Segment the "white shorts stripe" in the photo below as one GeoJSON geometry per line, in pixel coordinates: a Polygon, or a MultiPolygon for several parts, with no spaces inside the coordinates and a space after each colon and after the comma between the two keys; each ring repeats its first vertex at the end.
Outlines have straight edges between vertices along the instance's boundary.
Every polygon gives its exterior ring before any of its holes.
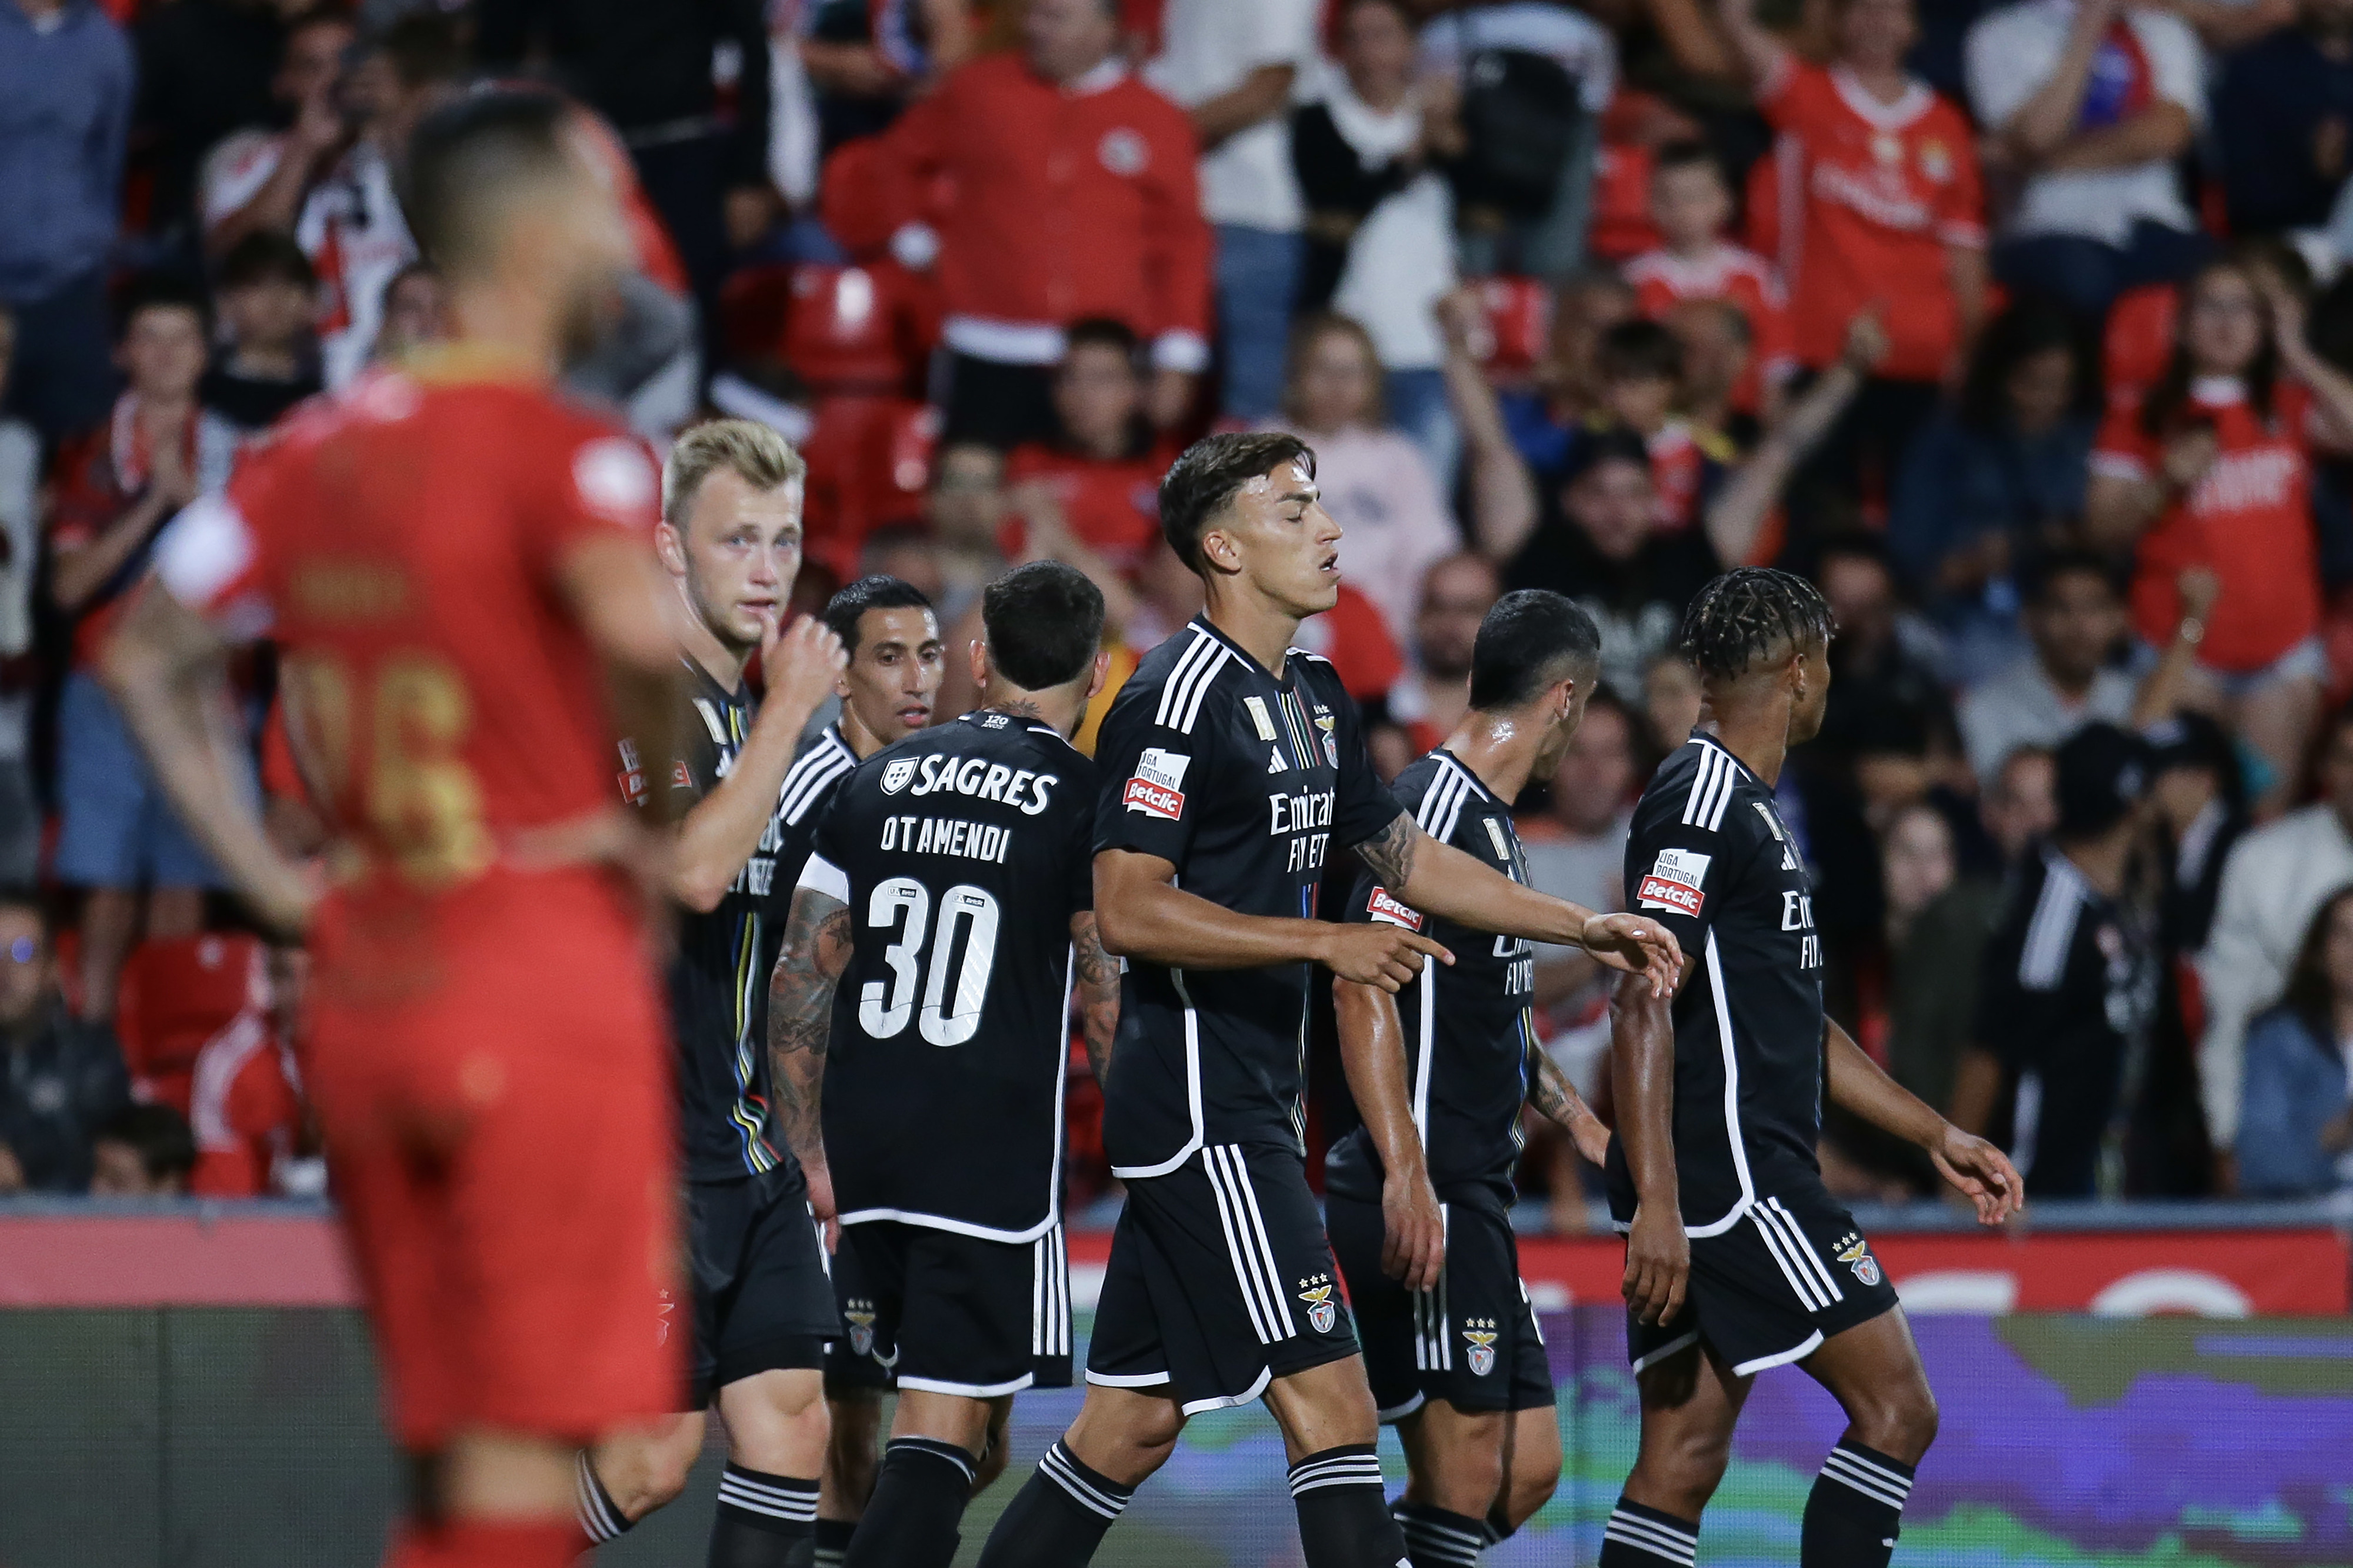
{"type": "Polygon", "coordinates": [[[1253,1329],[1263,1345],[1282,1337],[1271,1332],[1270,1306],[1265,1300],[1244,1242],[1236,1204],[1222,1177],[1222,1147],[1203,1150],[1203,1166],[1219,1214],[1240,1291],[1253,1329]]]}
{"type": "Polygon", "coordinates": [[[1237,1144],[1225,1146],[1231,1181],[1241,1201],[1250,1237],[1255,1244],[1275,1321],[1280,1325],[1282,1339],[1294,1337],[1297,1331],[1289,1307],[1282,1274],[1276,1261],[1241,1149],[1237,1144]]]}
{"type": "Polygon", "coordinates": [[[1831,1300],[1842,1302],[1843,1295],[1835,1277],[1808,1239],[1792,1214],[1775,1197],[1767,1200],[1767,1205],[1792,1244],[1794,1249],[1821,1287],[1827,1290],[1831,1300]]]}
{"type": "Polygon", "coordinates": [[[1797,1298],[1802,1309],[1810,1314],[1828,1305],[1827,1300],[1819,1297],[1810,1279],[1803,1276],[1795,1263],[1786,1253],[1787,1243],[1768,1220],[1766,1210],[1760,1205],[1750,1209],[1750,1217],[1766,1247],[1797,1298]]]}

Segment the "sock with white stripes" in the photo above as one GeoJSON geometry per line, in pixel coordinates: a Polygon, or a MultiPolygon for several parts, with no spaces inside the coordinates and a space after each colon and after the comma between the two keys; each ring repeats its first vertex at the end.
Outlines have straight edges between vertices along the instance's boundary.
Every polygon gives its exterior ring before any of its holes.
{"type": "Polygon", "coordinates": [[[1403,1537],[1412,1568],[1476,1568],[1489,1532],[1485,1521],[1429,1505],[1400,1500],[1389,1510],[1403,1537]]]}
{"type": "Polygon", "coordinates": [[[1103,1536],[1133,1498],[1134,1488],[1117,1484],[1080,1462],[1059,1439],[1045,1454],[1032,1476],[1007,1507],[983,1547],[977,1568],[1081,1568],[1092,1558],[1103,1536]]]}
{"type": "Polygon", "coordinates": [[[814,1548],[814,1530],[819,1487],[818,1479],[774,1476],[753,1470],[730,1461],[723,1473],[708,1548],[707,1568],[811,1568],[814,1548]]]}
{"type": "Polygon", "coordinates": [[[576,1456],[575,1516],[591,1545],[601,1544],[627,1532],[635,1521],[627,1517],[604,1487],[595,1469],[589,1452],[584,1449],[576,1456]]]}
{"type": "Polygon", "coordinates": [[[1489,1512],[1482,1523],[1483,1541],[1485,1545],[1494,1545],[1510,1539],[1516,1533],[1518,1526],[1511,1521],[1503,1503],[1499,1501],[1489,1512]]]}
{"type": "Polygon", "coordinates": [[[946,1568],[955,1557],[959,1539],[958,1530],[977,1462],[959,1445],[925,1438],[893,1438],[886,1447],[874,1489],[843,1562],[843,1568],[946,1568]]]}
{"type": "Polygon", "coordinates": [[[1630,1500],[1621,1495],[1605,1526],[1604,1537],[1597,1568],[1694,1568],[1698,1524],[1630,1500]]]}
{"type": "Polygon", "coordinates": [[[1290,1468],[1289,1476],[1306,1568],[1378,1568],[1403,1563],[1409,1558],[1403,1537],[1388,1509],[1375,1444],[1337,1446],[1306,1457],[1290,1468]]]}
{"type": "Polygon", "coordinates": [[[1886,1568],[1900,1533],[1900,1516],[1915,1477],[1915,1468],[1850,1439],[1841,1440],[1827,1458],[1811,1491],[1802,1517],[1800,1568],[1886,1568]]]}
{"type": "Polygon", "coordinates": [[[841,1568],[849,1543],[858,1527],[858,1521],[818,1518],[814,1526],[814,1568],[841,1568]]]}

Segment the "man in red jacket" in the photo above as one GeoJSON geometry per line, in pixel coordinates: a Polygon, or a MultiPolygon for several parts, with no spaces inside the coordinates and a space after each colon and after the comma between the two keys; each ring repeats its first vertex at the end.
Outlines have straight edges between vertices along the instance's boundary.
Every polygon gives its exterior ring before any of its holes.
{"type": "Polygon", "coordinates": [[[913,264],[934,258],[946,311],[943,335],[954,356],[945,436],[1008,447],[1052,437],[1051,370],[1062,356],[1064,325],[1091,316],[1121,320],[1150,345],[1157,380],[1151,405],[1164,421],[1180,411],[1207,357],[1210,232],[1199,211],[1195,135],[1184,110],[1129,74],[1118,56],[1117,0],[1028,0],[1019,52],[987,56],[959,68],[892,126],[866,162],[865,198],[847,193],[852,248],[887,236],[900,258],[913,264]]]}

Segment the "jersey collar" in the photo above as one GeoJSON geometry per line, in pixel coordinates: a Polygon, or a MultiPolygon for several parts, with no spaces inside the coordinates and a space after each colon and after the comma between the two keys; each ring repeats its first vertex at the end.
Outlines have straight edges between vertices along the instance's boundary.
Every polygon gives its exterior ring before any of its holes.
{"type": "Polygon", "coordinates": [[[1188,625],[1208,635],[1252,669],[1258,671],[1279,686],[1286,684],[1293,669],[1293,659],[1288,656],[1303,651],[1294,647],[1287,650],[1283,673],[1278,674],[1266,668],[1254,656],[1209,621],[1205,611],[1194,617],[1188,625]]]}
{"type": "Polygon", "coordinates": [[[1053,727],[1033,720],[1023,719],[1009,715],[997,715],[996,710],[983,708],[971,710],[960,716],[956,721],[978,728],[988,716],[1007,717],[1008,723],[1003,727],[1008,731],[1017,726],[1029,732],[1050,738],[1073,750],[1070,741],[1053,727]]]}
{"type": "MultiPolygon", "coordinates": [[[[1694,730],[1689,737],[1687,744],[1695,744],[1722,754],[1744,779],[1760,788],[1765,788],[1760,778],[1736,755],[1709,735],[1694,730]]],[[[1767,794],[1777,793],[1767,788],[1767,794]]]]}
{"type": "Polygon", "coordinates": [[[1431,750],[1430,755],[1440,759],[1459,773],[1480,795],[1491,804],[1501,805],[1501,802],[1471,767],[1443,744],[1431,750]]]}

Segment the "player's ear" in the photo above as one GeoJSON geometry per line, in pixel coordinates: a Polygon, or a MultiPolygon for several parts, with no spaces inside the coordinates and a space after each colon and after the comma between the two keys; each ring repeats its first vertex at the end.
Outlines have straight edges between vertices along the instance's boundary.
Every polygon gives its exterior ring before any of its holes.
{"type": "Polygon", "coordinates": [[[1214,571],[1229,575],[1240,574],[1241,566],[1238,547],[1232,535],[1221,528],[1205,529],[1199,538],[1198,553],[1204,565],[1214,571]]]}
{"type": "Polygon", "coordinates": [[[972,638],[968,644],[968,668],[976,693],[986,689],[990,678],[991,664],[985,637],[972,638]]]}
{"type": "Polygon", "coordinates": [[[683,577],[687,571],[683,541],[678,530],[666,520],[657,524],[654,533],[657,554],[666,571],[674,577],[683,577]]]}
{"type": "Polygon", "coordinates": [[[1111,655],[1108,650],[1099,650],[1094,658],[1085,697],[1090,702],[1102,692],[1106,681],[1111,655]]]}

